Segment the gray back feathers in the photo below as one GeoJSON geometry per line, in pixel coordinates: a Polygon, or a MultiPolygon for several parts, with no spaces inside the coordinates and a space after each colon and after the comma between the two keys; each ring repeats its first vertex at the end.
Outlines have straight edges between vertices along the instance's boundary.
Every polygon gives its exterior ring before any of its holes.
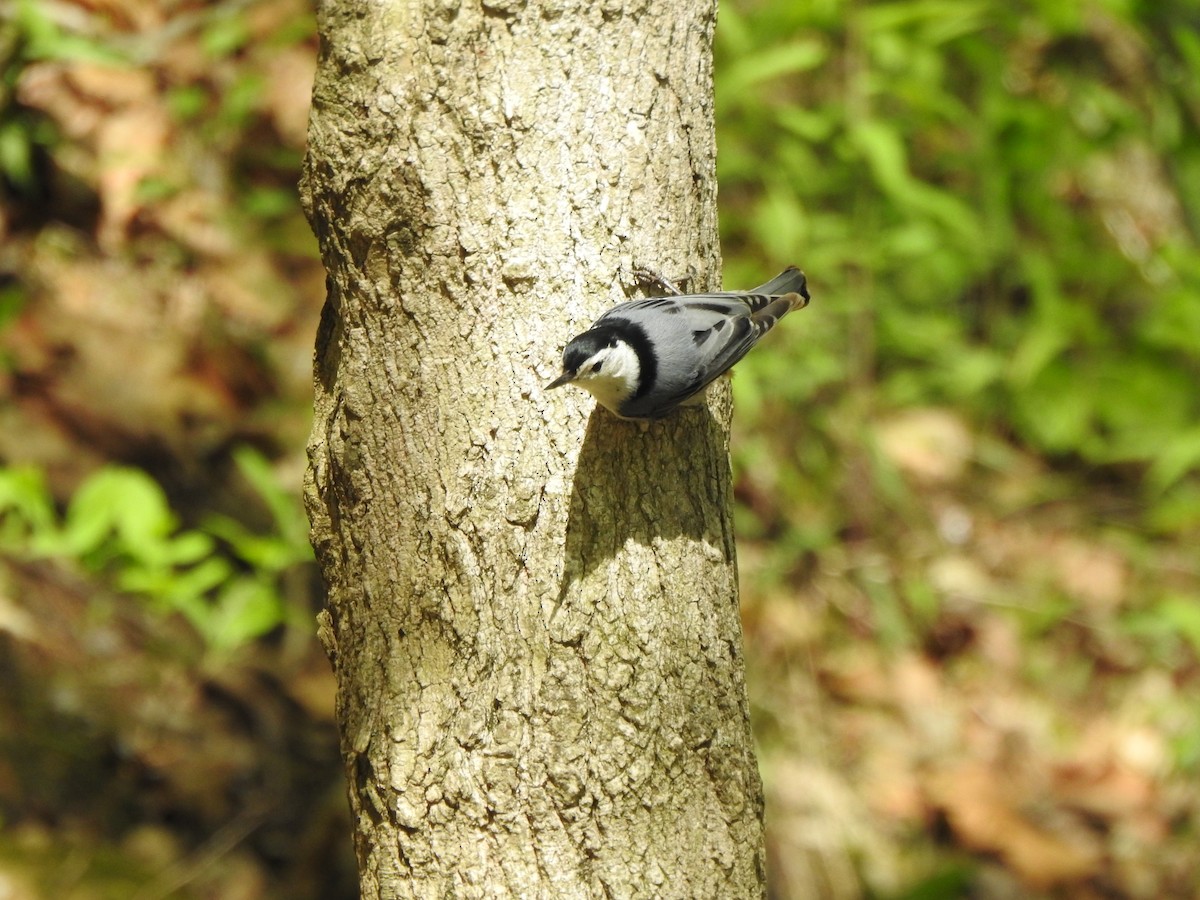
{"type": "Polygon", "coordinates": [[[634,396],[622,406],[621,414],[631,417],[660,417],[697,393],[739,361],[775,323],[790,311],[805,307],[809,299],[804,274],[793,266],[764,284],[749,291],[647,298],[619,304],[604,314],[593,327],[624,321],[652,337],[658,376],[647,383],[648,392],[634,396]]]}

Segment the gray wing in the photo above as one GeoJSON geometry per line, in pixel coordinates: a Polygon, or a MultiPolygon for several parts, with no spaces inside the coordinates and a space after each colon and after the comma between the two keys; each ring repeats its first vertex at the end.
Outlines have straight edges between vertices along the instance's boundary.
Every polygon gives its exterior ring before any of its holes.
{"type": "Polygon", "coordinates": [[[621,319],[637,324],[654,337],[662,355],[689,361],[686,369],[665,375],[660,369],[659,391],[655,398],[655,409],[665,412],[697,393],[736,364],[775,323],[789,311],[806,306],[808,299],[804,276],[796,268],[790,268],[762,286],[746,292],[726,292],[640,299],[615,306],[597,321],[621,319]]]}

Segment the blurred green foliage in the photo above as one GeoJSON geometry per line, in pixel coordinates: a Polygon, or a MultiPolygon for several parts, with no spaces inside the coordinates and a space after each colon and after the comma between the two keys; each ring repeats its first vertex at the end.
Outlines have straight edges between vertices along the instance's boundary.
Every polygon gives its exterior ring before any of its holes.
{"type": "MultiPolygon", "coordinates": [[[[46,215],[84,233],[95,224],[64,200],[62,195],[102,196],[101,175],[111,160],[91,156],[84,137],[61,134],[45,110],[22,105],[19,88],[28,68],[42,62],[98,64],[117,70],[149,69],[159,80],[167,108],[181,126],[172,136],[173,157],[141,174],[134,197],[147,208],[200,186],[212,202],[214,230],[244,216],[256,240],[246,242],[249,249],[269,244],[293,254],[315,256],[314,242],[300,211],[295,188],[301,149],[287,146],[270,131],[270,99],[265,92],[264,61],[281,49],[311,41],[315,28],[314,14],[302,9],[280,21],[266,41],[252,29],[252,2],[236,0],[179,9],[165,28],[140,31],[98,16],[29,0],[15,0],[0,12],[0,202],[15,209],[26,206],[37,214],[25,222],[19,212],[1,222],[8,237],[27,238],[24,230],[46,215]],[[207,65],[195,71],[159,65],[162,55],[186,49],[195,40],[207,65]]],[[[208,515],[197,529],[184,529],[162,486],[141,470],[111,464],[91,474],[65,505],[36,467],[0,467],[0,552],[37,558],[53,558],[91,573],[99,584],[146,599],[158,610],[183,614],[211,650],[227,652],[299,615],[293,578],[299,564],[311,559],[306,520],[294,489],[283,489],[264,457],[246,448],[233,454],[239,473],[261,505],[270,511],[272,528],[260,535],[233,518],[208,515]]],[[[8,327],[37,296],[38,283],[19,260],[24,252],[15,239],[0,288],[0,328],[8,327]]],[[[199,254],[176,235],[173,249],[162,241],[136,251],[162,260],[166,253],[199,254]]],[[[83,90],[77,100],[83,105],[96,100],[83,90]]],[[[0,368],[12,367],[5,353],[0,368]]]]}
{"type": "MultiPolygon", "coordinates": [[[[752,284],[765,271],[795,261],[807,269],[814,298],[796,340],[774,339],[771,352],[751,355],[734,381],[745,440],[737,451],[743,472],[779,459],[780,505],[794,511],[791,539],[802,547],[824,546],[848,524],[805,480],[824,482],[850,464],[875,473],[867,424],[873,412],[912,405],[945,404],[965,412],[977,427],[1069,465],[1129,483],[1148,527],[1175,531],[1200,524],[1200,293],[1200,2],[928,1],[876,2],[768,0],[723,6],[717,36],[718,169],[728,285],[752,284]]],[[[770,528],[748,516],[747,529],[770,528]]]]}
{"type": "Polygon", "coordinates": [[[179,613],[195,628],[209,650],[226,653],[292,619],[283,584],[288,571],[311,559],[306,520],[295,497],[280,485],[267,460],[255,451],[243,447],[234,454],[240,473],[269,511],[274,528],[267,534],[256,534],[229,517],[211,516],[200,529],[182,529],[161,487],[142,470],[113,465],[99,469],[80,486],[60,516],[41,471],[30,467],[0,468],[0,551],[32,558],[58,558],[104,578],[115,589],[147,599],[158,611],[179,613]]]}

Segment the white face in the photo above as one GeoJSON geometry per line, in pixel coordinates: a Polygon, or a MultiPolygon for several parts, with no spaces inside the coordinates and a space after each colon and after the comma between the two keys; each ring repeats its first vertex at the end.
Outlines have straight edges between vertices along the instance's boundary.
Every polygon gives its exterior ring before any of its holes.
{"type": "Polygon", "coordinates": [[[613,347],[603,347],[581,365],[572,383],[590,392],[600,404],[615,412],[620,405],[636,391],[640,367],[636,353],[629,345],[619,340],[613,347]]]}

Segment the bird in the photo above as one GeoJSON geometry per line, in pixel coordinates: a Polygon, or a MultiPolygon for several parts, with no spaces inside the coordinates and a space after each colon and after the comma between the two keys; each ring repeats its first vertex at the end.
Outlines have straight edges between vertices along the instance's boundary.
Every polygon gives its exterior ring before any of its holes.
{"type": "MultiPolygon", "coordinates": [[[[562,353],[562,373],[545,387],[548,391],[571,383],[591,393],[599,404],[622,419],[660,419],[682,406],[700,403],[709,384],[729,370],[787,313],[807,306],[810,299],[804,272],[792,265],[771,280],[749,291],[647,297],[618,304],[603,314],[588,329],[570,340],[562,353]]],[[[670,282],[658,278],[670,290],[670,282]]]]}

